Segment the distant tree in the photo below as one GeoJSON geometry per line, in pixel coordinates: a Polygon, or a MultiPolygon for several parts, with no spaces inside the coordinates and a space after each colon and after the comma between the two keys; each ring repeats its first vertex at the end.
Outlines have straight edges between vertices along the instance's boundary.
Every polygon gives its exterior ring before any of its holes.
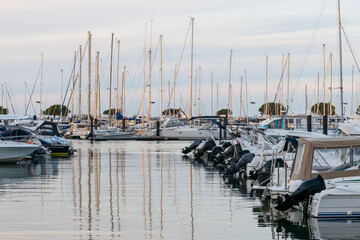
{"type": "Polygon", "coordinates": [[[170,109],[167,109],[163,111],[162,110],[162,115],[175,115],[173,114],[178,115],[180,113],[180,109],[168,108],[170,109]]]}
{"type": "MultiPolygon", "coordinates": [[[[280,106],[280,103],[269,102],[268,101],[267,106],[268,104],[267,109],[268,107],[267,112],[268,110],[267,114],[270,115],[280,115],[280,112],[285,110],[285,107],[281,104],[280,106]]],[[[266,114],[266,103],[264,103],[259,109],[258,111],[262,114],[266,114]]]]}
{"type": "MultiPolygon", "coordinates": [[[[116,115],[116,111],[115,110],[117,109],[113,108],[115,109],[111,109],[110,114],[112,115],[116,115]]],[[[103,112],[104,115],[108,115],[109,114],[109,110],[108,109],[103,112]]],[[[121,109],[118,109],[117,112],[119,112],[121,115],[122,113],[121,109]]]]}
{"type": "MultiPolygon", "coordinates": [[[[322,102],[321,102],[314,104],[311,108],[311,112],[315,114],[324,115],[323,111],[324,107],[324,103],[322,102]]],[[[330,115],[330,111],[329,106],[330,108],[330,103],[325,103],[325,113],[326,115],[330,115]]],[[[335,111],[335,107],[333,106],[331,106],[331,112],[332,110],[331,115],[335,115],[336,114],[335,111]]]]}
{"type": "Polygon", "coordinates": [[[231,115],[232,113],[232,112],[230,109],[229,112],[231,114],[228,114],[228,109],[220,109],[220,110],[216,112],[217,117],[218,116],[223,115],[231,115]]]}
{"type": "Polygon", "coordinates": [[[60,114],[61,111],[62,116],[64,116],[70,113],[71,112],[67,107],[63,105],[62,108],[62,112],[61,109],[60,104],[56,104],[54,105],[53,105],[48,108],[44,111],[43,112],[44,115],[53,115],[54,117],[60,114]]]}
{"type": "Polygon", "coordinates": [[[2,108],[4,107],[0,106],[0,114],[8,114],[9,112],[7,108],[2,108]]]}

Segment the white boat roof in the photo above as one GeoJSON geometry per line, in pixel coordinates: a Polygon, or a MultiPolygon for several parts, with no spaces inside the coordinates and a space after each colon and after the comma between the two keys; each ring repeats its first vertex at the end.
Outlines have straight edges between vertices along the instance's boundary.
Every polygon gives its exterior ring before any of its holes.
{"type": "Polygon", "coordinates": [[[28,116],[14,115],[0,115],[0,120],[21,120],[30,119],[33,117],[28,116]]]}
{"type": "Polygon", "coordinates": [[[300,138],[326,138],[330,137],[326,135],[321,133],[315,132],[310,132],[302,130],[294,130],[276,129],[269,129],[264,132],[268,135],[269,135],[288,136],[300,138]]]}
{"type": "Polygon", "coordinates": [[[13,123],[9,125],[12,126],[22,126],[33,131],[35,131],[41,124],[45,122],[44,120],[21,120],[19,121],[13,122],[13,123]]]}

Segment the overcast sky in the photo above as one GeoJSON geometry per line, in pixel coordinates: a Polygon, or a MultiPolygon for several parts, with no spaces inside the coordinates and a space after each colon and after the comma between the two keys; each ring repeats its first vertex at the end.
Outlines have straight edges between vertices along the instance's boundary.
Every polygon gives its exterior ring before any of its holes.
{"type": "MultiPolygon", "coordinates": [[[[239,116],[240,78],[247,72],[248,102],[256,102],[254,114],[264,101],[265,83],[265,55],[269,56],[269,80],[268,99],[273,102],[281,74],[281,55],[291,53],[290,70],[290,112],[303,113],[305,105],[304,88],[307,83],[310,104],[314,103],[317,84],[317,74],[320,73],[320,87],[323,80],[323,44],[326,44],[326,101],[329,101],[329,89],[330,79],[329,54],[333,52],[333,77],[334,89],[339,86],[339,66],[337,20],[337,1],[286,0],[222,1],[147,1],[129,0],[118,1],[112,0],[102,1],[80,0],[44,1],[15,0],[3,2],[0,11],[0,78],[1,84],[7,84],[16,113],[21,115],[24,111],[24,81],[32,91],[41,62],[41,52],[44,56],[43,93],[43,109],[49,106],[60,102],[60,69],[64,69],[64,92],[70,76],[74,52],[81,46],[85,47],[87,39],[87,32],[91,31],[93,37],[92,52],[92,67],[94,71],[95,53],[99,50],[101,59],[100,68],[102,110],[108,109],[108,95],[110,64],[110,48],[111,32],[121,41],[120,54],[120,68],[127,67],[126,80],[126,114],[132,115],[138,112],[141,97],[142,67],[145,32],[145,25],[147,25],[147,51],[150,43],[150,18],[152,22],[152,50],[154,62],[152,76],[152,116],[158,116],[160,107],[159,98],[160,94],[159,79],[159,50],[156,51],[160,33],[164,37],[163,54],[163,103],[164,109],[168,98],[168,81],[173,84],[175,64],[181,64],[176,84],[176,106],[188,110],[189,97],[190,41],[188,37],[181,62],[180,58],[189,26],[190,16],[195,18],[194,31],[194,70],[201,66],[201,114],[211,114],[211,71],[214,75],[214,105],[216,105],[216,83],[219,83],[219,108],[226,108],[228,99],[229,63],[230,49],[233,49],[231,82],[233,91],[233,114],[239,116]],[[310,49],[308,58],[305,49],[310,49]]],[[[348,0],[341,3],[342,24],[356,52],[360,52],[360,17],[358,13],[360,2],[355,0],[348,0]]],[[[343,63],[345,100],[349,114],[351,98],[351,70],[354,62],[345,39],[343,35],[343,63]]],[[[82,112],[86,112],[87,54],[84,54],[82,85],[82,112]]],[[[116,54],[114,49],[113,74],[113,89],[116,81],[116,54]]],[[[39,100],[39,81],[34,90],[33,102],[39,100]]],[[[245,85],[244,87],[242,112],[246,109],[245,85]]],[[[338,90],[334,90],[333,102],[339,101],[338,90]]],[[[354,87],[360,82],[358,70],[356,71],[354,87]]],[[[355,91],[354,96],[354,110],[358,103],[355,91]]],[[[253,108],[249,105],[249,115],[253,114],[253,108]]],[[[33,108],[29,107],[29,114],[33,114],[33,108]]],[[[78,112],[76,100],[74,112],[78,112]]],[[[284,91],[284,102],[288,94],[284,91]]],[[[34,103],[38,114],[38,104],[34,103]]],[[[115,100],[111,105],[115,108],[115,100]]]]}

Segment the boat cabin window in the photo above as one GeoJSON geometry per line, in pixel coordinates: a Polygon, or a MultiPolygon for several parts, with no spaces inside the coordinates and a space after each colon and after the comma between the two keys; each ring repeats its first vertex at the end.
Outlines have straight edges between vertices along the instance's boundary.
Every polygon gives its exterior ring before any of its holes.
{"type": "Polygon", "coordinates": [[[55,136],[57,135],[56,131],[52,125],[50,124],[43,124],[43,126],[42,124],[38,130],[38,134],[41,135],[51,136],[55,136]]]}
{"type": "Polygon", "coordinates": [[[305,145],[304,144],[300,144],[298,147],[296,155],[295,162],[293,170],[294,173],[298,174],[300,173],[301,165],[305,149],[305,145]]]}
{"type": "Polygon", "coordinates": [[[342,171],[350,168],[360,163],[360,147],[352,148],[328,149],[314,149],[312,172],[327,172],[342,171]]]}

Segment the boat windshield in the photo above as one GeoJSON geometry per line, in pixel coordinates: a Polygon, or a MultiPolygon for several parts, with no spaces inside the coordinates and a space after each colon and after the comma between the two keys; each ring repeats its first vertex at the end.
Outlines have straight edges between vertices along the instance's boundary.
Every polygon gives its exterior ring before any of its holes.
{"type": "Polygon", "coordinates": [[[342,171],[349,169],[354,166],[359,165],[360,161],[360,147],[350,148],[328,149],[314,149],[313,159],[312,172],[314,173],[342,171]]]}

